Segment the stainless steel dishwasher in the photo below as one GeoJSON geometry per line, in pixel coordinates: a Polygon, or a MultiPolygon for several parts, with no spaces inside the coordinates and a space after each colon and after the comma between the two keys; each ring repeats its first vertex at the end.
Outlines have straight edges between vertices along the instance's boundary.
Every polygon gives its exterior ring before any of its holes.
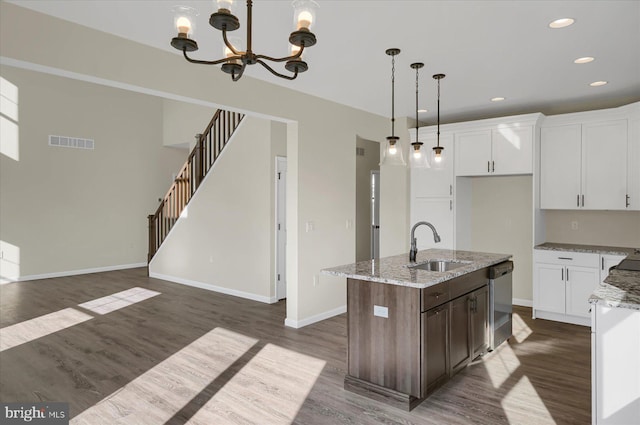
{"type": "Polygon", "coordinates": [[[489,268],[489,351],[493,350],[510,337],[512,336],[512,283],[513,261],[505,261],[489,268]]]}

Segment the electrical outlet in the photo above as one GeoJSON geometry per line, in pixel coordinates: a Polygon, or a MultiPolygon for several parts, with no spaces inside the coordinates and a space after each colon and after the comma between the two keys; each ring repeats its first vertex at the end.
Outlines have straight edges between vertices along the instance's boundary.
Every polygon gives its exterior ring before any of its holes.
{"type": "Polygon", "coordinates": [[[213,263],[214,261],[214,259],[212,255],[209,257],[209,263],[213,263]]]}
{"type": "Polygon", "coordinates": [[[319,276],[315,275],[313,277],[313,285],[314,287],[318,286],[318,277],[319,276]]]}
{"type": "Polygon", "coordinates": [[[349,230],[353,228],[353,220],[351,219],[347,219],[346,222],[346,229],[349,230]]]}
{"type": "Polygon", "coordinates": [[[312,221],[307,221],[306,224],[306,231],[307,233],[313,231],[314,229],[314,222],[312,221]]]}
{"type": "Polygon", "coordinates": [[[571,224],[571,229],[574,230],[578,230],[578,221],[572,221],[571,224]]]}

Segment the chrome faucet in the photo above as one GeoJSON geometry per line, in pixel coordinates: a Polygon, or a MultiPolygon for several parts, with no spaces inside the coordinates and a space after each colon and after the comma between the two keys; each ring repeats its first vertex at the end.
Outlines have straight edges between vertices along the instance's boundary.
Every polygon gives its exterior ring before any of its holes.
{"type": "Polygon", "coordinates": [[[411,241],[410,254],[410,261],[415,263],[417,252],[418,252],[417,247],[417,240],[415,237],[415,231],[417,227],[421,225],[425,225],[429,227],[432,231],[434,235],[434,243],[440,243],[441,239],[435,228],[432,224],[425,221],[418,222],[412,227],[410,237],[411,241]]]}

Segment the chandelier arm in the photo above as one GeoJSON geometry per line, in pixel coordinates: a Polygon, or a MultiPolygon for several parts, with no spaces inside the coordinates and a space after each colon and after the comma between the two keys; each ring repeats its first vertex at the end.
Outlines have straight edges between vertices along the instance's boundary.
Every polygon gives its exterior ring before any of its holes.
{"type": "Polygon", "coordinates": [[[278,77],[290,80],[294,80],[298,75],[298,71],[296,70],[292,76],[279,73],[271,68],[270,66],[263,61],[259,59],[255,62],[260,64],[270,72],[274,75],[278,77]]]}
{"type": "Polygon", "coordinates": [[[238,56],[242,56],[242,52],[237,51],[233,46],[228,40],[227,35],[226,26],[224,26],[222,32],[223,40],[226,46],[233,54],[238,56]]]}
{"type": "Polygon", "coordinates": [[[188,56],[186,52],[186,49],[183,49],[183,55],[186,60],[191,63],[200,64],[211,65],[215,65],[220,64],[226,62],[231,59],[240,59],[240,57],[235,58],[237,57],[225,58],[221,59],[212,61],[208,61],[193,59],[188,56]]]}
{"type": "Polygon", "coordinates": [[[244,61],[243,64],[239,72],[236,77],[235,73],[232,73],[232,81],[238,81],[242,76],[246,67],[246,63],[244,61]]]}
{"type": "Polygon", "coordinates": [[[280,58],[275,58],[265,55],[260,54],[256,55],[256,58],[261,59],[265,59],[274,62],[283,62],[300,58],[302,53],[302,48],[297,54],[284,57],[280,58]]]}

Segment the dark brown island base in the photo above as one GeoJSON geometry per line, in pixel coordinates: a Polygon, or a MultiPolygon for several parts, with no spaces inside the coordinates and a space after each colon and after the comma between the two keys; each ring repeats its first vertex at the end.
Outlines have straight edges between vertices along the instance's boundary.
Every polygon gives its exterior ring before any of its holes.
{"type": "Polygon", "coordinates": [[[431,249],[419,252],[415,262],[410,263],[408,254],[352,264],[323,270],[324,274],[347,277],[348,363],[348,374],[344,380],[345,389],[406,410],[411,410],[473,360],[489,349],[489,323],[491,307],[489,289],[489,267],[510,259],[511,255],[431,249]]]}

